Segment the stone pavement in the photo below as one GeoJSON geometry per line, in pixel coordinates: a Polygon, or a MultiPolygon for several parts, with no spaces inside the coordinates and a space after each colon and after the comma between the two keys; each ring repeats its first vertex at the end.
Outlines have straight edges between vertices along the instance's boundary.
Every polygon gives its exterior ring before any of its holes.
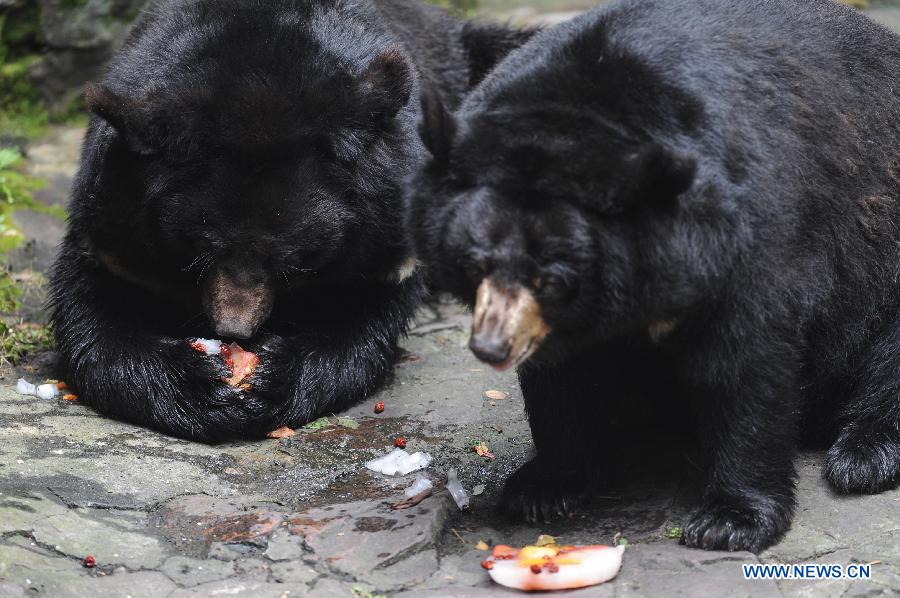
{"type": "MultiPolygon", "coordinates": [[[[7,372],[0,395],[0,596],[355,596],[368,592],[399,596],[486,596],[515,594],[493,586],[479,564],[486,554],[475,549],[476,542],[524,544],[547,532],[569,543],[611,543],[616,533],[629,541],[621,575],[607,586],[570,593],[579,596],[821,596],[896,595],[900,590],[900,490],[867,497],[836,497],[821,478],[821,454],[804,454],[800,460],[799,509],[793,528],[784,541],[763,555],[712,553],[682,548],[670,536],[698,492],[689,449],[679,442],[677,430],[638,427],[623,438],[621,459],[628,464],[629,477],[571,521],[544,526],[512,525],[497,519],[491,508],[504,478],[527,457],[530,441],[514,377],[482,367],[465,349],[467,316],[454,305],[440,304],[424,310],[405,345],[406,353],[389,388],[341,415],[320,429],[299,431],[294,438],[209,446],[187,442],[101,417],[80,404],[18,396],[10,386],[17,372],[7,372]],[[366,471],[362,463],[389,450],[396,435],[406,436],[409,450],[427,450],[435,459],[424,475],[440,483],[450,467],[456,467],[465,488],[485,487],[467,512],[460,512],[443,491],[406,510],[389,509],[418,474],[393,479],[366,471]],[[741,562],[873,563],[873,581],[744,582],[741,562]],[[485,440],[497,457],[491,462],[470,450],[472,441],[485,440]],[[81,560],[91,553],[98,567],[87,570],[81,560]],[[486,390],[501,390],[507,397],[489,400],[486,390]],[[372,413],[376,399],[387,405],[383,414],[372,413]]],[[[25,374],[38,379],[50,372],[39,367],[25,374]]]]}

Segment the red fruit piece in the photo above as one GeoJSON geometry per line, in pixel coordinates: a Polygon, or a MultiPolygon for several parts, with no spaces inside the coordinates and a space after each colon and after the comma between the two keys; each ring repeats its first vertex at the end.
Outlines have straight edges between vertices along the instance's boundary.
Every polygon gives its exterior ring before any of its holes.
{"type": "Polygon", "coordinates": [[[379,401],[375,403],[374,409],[374,413],[379,414],[383,412],[385,408],[385,407],[384,403],[379,401]]]}
{"type": "Polygon", "coordinates": [[[232,386],[238,386],[247,378],[252,375],[259,363],[259,357],[255,354],[245,350],[235,343],[233,343],[229,346],[223,345],[221,351],[225,365],[229,367],[232,371],[232,376],[225,381],[232,386]]]}
{"type": "Polygon", "coordinates": [[[95,557],[91,555],[88,555],[84,558],[83,563],[84,567],[91,568],[95,567],[96,565],[96,561],[95,557]]]}
{"type": "Polygon", "coordinates": [[[480,566],[486,570],[490,570],[492,569],[494,565],[493,561],[489,560],[483,560],[480,566]]]}
{"type": "Polygon", "coordinates": [[[407,444],[407,440],[403,437],[397,437],[394,442],[395,446],[401,449],[402,449],[406,448],[407,444]]]}
{"type": "Polygon", "coordinates": [[[196,351],[203,354],[206,354],[206,350],[203,344],[195,341],[196,342],[191,343],[191,348],[196,351]]]}
{"type": "Polygon", "coordinates": [[[226,367],[233,371],[234,371],[235,364],[234,360],[232,356],[232,348],[228,345],[222,344],[220,351],[220,355],[226,367]]]}
{"type": "Polygon", "coordinates": [[[542,569],[541,565],[536,564],[532,564],[530,567],[531,572],[535,574],[537,574],[541,573],[542,569]]]}

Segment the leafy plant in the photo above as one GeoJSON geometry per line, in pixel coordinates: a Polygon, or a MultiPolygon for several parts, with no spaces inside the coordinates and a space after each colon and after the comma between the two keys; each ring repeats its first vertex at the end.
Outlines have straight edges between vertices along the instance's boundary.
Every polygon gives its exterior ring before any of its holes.
{"type": "Polygon", "coordinates": [[[34,351],[52,348],[53,336],[49,326],[33,323],[8,324],[0,320],[0,364],[16,364],[23,358],[34,351]]]}

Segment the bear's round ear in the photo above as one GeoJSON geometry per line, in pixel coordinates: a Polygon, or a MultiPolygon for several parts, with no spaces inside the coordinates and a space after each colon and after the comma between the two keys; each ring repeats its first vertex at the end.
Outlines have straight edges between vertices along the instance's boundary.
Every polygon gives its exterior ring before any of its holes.
{"type": "Polygon", "coordinates": [[[401,50],[396,47],[388,47],[377,54],[369,63],[365,70],[360,76],[360,82],[363,94],[375,104],[376,111],[393,118],[409,101],[412,93],[413,80],[412,69],[409,62],[401,50]]]}
{"type": "Polygon", "coordinates": [[[132,151],[145,155],[156,153],[161,145],[160,133],[155,131],[152,125],[152,118],[146,109],[145,102],[114,92],[102,84],[88,84],[85,89],[85,101],[88,109],[94,114],[109,123],[121,136],[132,151]]]}
{"type": "Polygon", "coordinates": [[[421,94],[421,119],[418,129],[420,137],[437,164],[445,164],[448,160],[452,142],[456,132],[456,124],[453,117],[446,109],[437,92],[429,88],[423,88],[421,94]]]}
{"type": "Polygon", "coordinates": [[[657,143],[647,143],[635,153],[626,157],[623,171],[625,183],[620,191],[625,197],[619,198],[625,203],[635,203],[663,205],[673,200],[692,186],[696,171],[696,162],[693,158],[675,152],[657,143]]]}

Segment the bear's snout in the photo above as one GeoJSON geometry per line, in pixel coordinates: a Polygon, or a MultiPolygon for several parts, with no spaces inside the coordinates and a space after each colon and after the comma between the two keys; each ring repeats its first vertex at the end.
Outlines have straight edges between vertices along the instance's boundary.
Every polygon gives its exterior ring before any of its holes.
{"type": "Polygon", "coordinates": [[[235,272],[222,269],[218,269],[206,277],[203,290],[203,306],[217,336],[225,338],[246,339],[255,335],[259,328],[269,317],[274,301],[274,294],[267,277],[255,277],[246,272],[235,272]]]}
{"type": "Polygon", "coordinates": [[[477,358],[499,370],[504,370],[522,363],[533,354],[550,331],[549,325],[544,321],[539,304],[530,290],[518,284],[502,285],[489,278],[485,278],[478,288],[469,348],[477,358]]]}

